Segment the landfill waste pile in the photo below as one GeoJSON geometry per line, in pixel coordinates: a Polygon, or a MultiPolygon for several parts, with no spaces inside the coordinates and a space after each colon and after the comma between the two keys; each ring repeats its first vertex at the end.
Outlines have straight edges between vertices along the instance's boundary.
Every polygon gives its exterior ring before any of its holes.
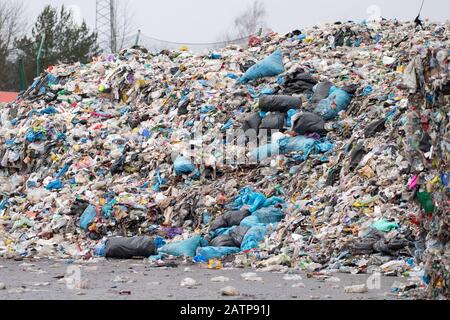
{"type": "Polygon", "coordinates": [[[186,50],[153,52],[137,46],[115,55],[102,55],[88,64],[57,65],[50,67],[14,102],[0,109],[0,256],[7,258],[39,257],[82,259],[144,257],[154,264],[173,257],[186,257],[195,262],[221,266],[220,261],[238,267],[253,267],[267,270],[300,269],[321,280],[336,272],[402,275],[409,279],[410,285],[392,289],[394,293],[426,295],[431,298],[449,298],[449,198],[450,158],[449,111],[450,78],[449,73],[450,23],[426,23],[424,30],[415,29],[414,23],[394,21],[367,23],[340,23],[317,26],[285,35],[272,33],[253,39],[247,48],[232,46],[205,54],[194,54],[186,50]]]}

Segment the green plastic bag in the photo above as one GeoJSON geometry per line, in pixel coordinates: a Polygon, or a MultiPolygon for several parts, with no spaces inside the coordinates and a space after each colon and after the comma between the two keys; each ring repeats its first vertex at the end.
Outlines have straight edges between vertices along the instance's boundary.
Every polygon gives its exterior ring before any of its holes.
{"type": "Polygon", "coordinates": [[[433,203],[433,198],[431,193],[427,192],[419,192],[417,195],[419,202],[422,208],[427,214],[431,214],[435,212],[435,207],[433,203]]]}
{"type": "Polygon", "coordinates": [[[397,229],[401,227],[397,224],[392,222],[386,221],[388,220],[383,219],[372,224],[372,227],[382,232],[389,232],[395,229],[397,229]]]}

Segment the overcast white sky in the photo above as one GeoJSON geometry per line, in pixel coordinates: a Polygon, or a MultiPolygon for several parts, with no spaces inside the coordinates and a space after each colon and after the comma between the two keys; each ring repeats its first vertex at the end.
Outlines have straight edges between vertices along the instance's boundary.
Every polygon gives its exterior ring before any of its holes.
{"type": "MultiPolygon", "coordinates": [[[[120,1],[129,1],[130,7],[134,12],[136,29],[141,28],[143,33],[149,36],[171,41],[182,42],[212,42],[217,41],[219,36],[231,26],[235,16],[245,9],[254,0],[116,0],[120,1]]],[[[422,0],[274,0],[264,0],[268,14],[266,19],[269,27],[277,32],[284,33],[320,22],[332,22],[340,20],[350,20],[361,21],[378,12],[370,8],[377,5],[381,15],[386,18],[397,18],[401,20],[413,20],[417,14],[422,0]]],[[[33,20],[47,3],[58,7],[62,4],[79,8],[80,14],[90,26],[94,27],[95,19],[95,0],[24,0],[27,8],[27,14],[33,20]]],[[[435,21],[444,21],[450,19],[450,0],[426,0],[422,16],[435,21]]]]}

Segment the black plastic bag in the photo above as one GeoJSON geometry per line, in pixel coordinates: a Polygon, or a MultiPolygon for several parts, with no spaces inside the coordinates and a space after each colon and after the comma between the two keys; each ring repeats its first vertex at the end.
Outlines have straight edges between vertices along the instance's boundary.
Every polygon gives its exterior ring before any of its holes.
{"type": "Polygon", "coordinates": [[[299,98],[283,95],[274,95],[272,96],[264,96],[260,98],[259,103],[259,107],[261,111],[268,112],[280,112],[285,113],[292,109],[300,109],[302,105],[302,100],[299,98]]]}
{"type": "Polygon", "coordinates": [[[236,247],[241,247],[241,245],[245,237],[245,236],[250,228],[248,227],[238,226],[230,231],[230,236],[233,240],[236,247]]]}
{"type": "Polygon", "coordinates": [[[285,119],[285,115],[279,112],[272,112],[267,114],[265,118],[264,117],[261,123],[260,128],[260,129],[273,130],[282,130],[284,127],[285,119]]]}
{"type": "Polygon", "coordinates": [[[294,123],[293,130],[300,135],[303,135],[311,133],[316,133],[320,135],[326,135],[325,122],[322,117],[313,113],[306,112],[301,114],[298,119],[294,123]]]}
{"type": "Polygon", "coordinates": [[[326,82],[322,82],[318,84],[311,100],[311,105],[313,105],[313,106],[317,104],[324,99],[326,99],[329,95],[330,89],[335,85],[327,80],[326,82]]]}
{"type": "Polygon", "coordinates": [[[302,70],[298,70],[288,75],[287,76],[285,81],[283,85],[283,90],[282,88],[281,93],[290,95],[295,94],[313,94],[313,89],[317,82],[310,74],[302,70]]]}
{"type": "Polygon", "coordinates": [[[111,238],[107,240],[105,244],[106,256],[107,258],[128,259],[135,257],[148,257],[152,255],[156,254],[156,248],[154,244],[154,239],[149,237],[143,236],[141,237],[134,237],[130,238],[122,237],[111,238]]]}
{"type": "Polygon", "coordinates": [[[226,234],[228,235],[221,235],[215,238],[210,242],[210,246],[215,247],[235,247],[235,244],[233,239],[230,235],[226,234]]]}
{"type": "Polygon", "coordinates": [[[224,228],[236,226],[240,224],[242,220],[251,215],[251,213],[247,210],[244,210],[240,211],[231,211],[224,214],[224,215],[217,218],[212,222],[210,226],[210,230],[212,231],[216,230],[220,228],[224,228]]]}
{"type": "Polygon", "coordinates": [[[227,234],[221,235],[215,238],[210,242],[210,246],[217,247],[240,247],[242,243],[245,236],[250,228],[246,227],[239,226],[235,228],[234,228],[227,234]]]}
{"type": "Polygon", "coordinates": [[[260,114],[255,112],[247,116],[243,122],[243,131],[246,132],[251,129],[256,131],[257,132],[259,128],[262,121],[260,114]]]}
{"type": "Polygon", "coordinates": [[[156,248],[154,244],[154,239],[145,236],[143,237],[139,237],[127,238],[123,237],[111,238],[106,241],[105,246],[106,254],[106,258],[125,259],[130,259],[134,257],[149,257],[156,254],[156,248]]]}

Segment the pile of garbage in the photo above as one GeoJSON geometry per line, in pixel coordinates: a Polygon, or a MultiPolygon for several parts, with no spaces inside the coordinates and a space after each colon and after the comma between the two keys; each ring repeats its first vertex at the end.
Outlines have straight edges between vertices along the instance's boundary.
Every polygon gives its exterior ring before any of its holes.
{"type": "Polygon", "coordinates": [[[427,23],[424,30],[415,29],[414,23],[392,21],[326,24],[284,35],[271,33],[251,41],[248,48],[233,46],[205,54],[176,51],[150,52],[140,46],[125,50],[119,54],[100,56],[90,63],[51,66],[16,101],[0,109],[0,257],[22,257],[91,258],[98,256],[124,259],[140,256],[158,261],[168,256],[189,257],[199,263],[231,256],[234,266],[252,266],[276,269],[282,267],[299,268],[319,277],[330,272],[372,273],[407,275],[416,280],[408,289],[427,287],[430,297],[448,297],[449,280],[449,158],[450,154],[449,115],[450,78],[449,73],[450,24],[427,23]]]}

